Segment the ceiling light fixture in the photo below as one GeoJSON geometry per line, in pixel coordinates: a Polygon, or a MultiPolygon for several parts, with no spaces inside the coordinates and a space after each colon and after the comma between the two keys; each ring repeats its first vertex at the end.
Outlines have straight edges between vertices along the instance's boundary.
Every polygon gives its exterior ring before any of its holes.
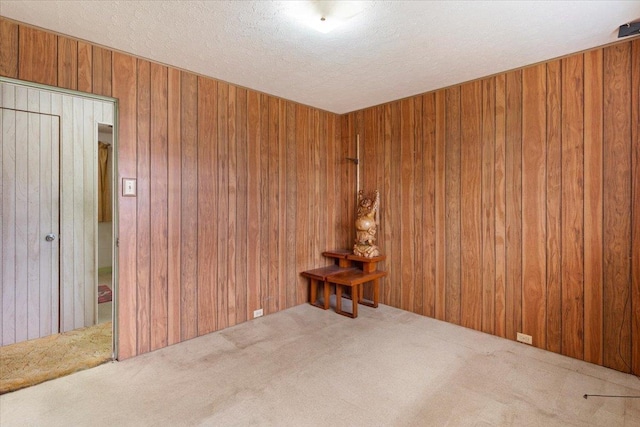
{"type": "Polygon", "coordinates": [[[363,11],[368,2],[364,1],[338,1],[309,0],[305,1],[297,1],[285,2],[288,15],[310,27],[322,33],[327,33],[340,26],[363,11]]]}

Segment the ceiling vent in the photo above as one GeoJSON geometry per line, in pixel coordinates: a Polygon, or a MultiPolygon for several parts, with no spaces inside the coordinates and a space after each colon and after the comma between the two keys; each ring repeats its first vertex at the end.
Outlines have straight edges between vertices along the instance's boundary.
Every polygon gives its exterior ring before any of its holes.
{"type": "Polygon", "coordinates": [[[619,28],[618,38],[627,37],[627,36],[638,35],[640,34],[640,22],[637,22],[633,23],[628,23],[621,26],[619,28]]]}

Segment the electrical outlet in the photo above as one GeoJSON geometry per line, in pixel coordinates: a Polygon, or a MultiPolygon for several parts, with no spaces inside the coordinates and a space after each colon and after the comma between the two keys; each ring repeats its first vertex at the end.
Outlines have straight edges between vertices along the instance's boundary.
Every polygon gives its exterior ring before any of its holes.
{"type": "Polygon", "coordinates": [[[528,335],[518,332],[517,335],[517,341],[520,342],[527,344],[532,345],[532,336],[528,335]]]}
{"type": "Polygon", "coordinates": [[[263,316],[263,310],[261,307],[260,309],[254,310],[253,317],[256,318],[263,316]]]}

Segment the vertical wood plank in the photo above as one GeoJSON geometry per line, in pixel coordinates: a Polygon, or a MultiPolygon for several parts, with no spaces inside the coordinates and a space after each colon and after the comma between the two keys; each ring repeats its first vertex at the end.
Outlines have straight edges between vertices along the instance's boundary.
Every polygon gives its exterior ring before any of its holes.
{"type": "MultiPolygon", "coordinates": [[[[391,168],[392,137],[391,126],[391,104],[386,104],[384,108],[382,122],[384,147],[383,145],[384,160],[383,169],[388,172],[384,173],[383,190],[381,196],[382,203],[381,208],[383,221],[383,227],[382,232],[389,257],[385,263],[386,271],[391,271],[392,256],[394,249],[392,235],[393,230],[392,215],[392,211],[393,201],[391,195],[393,194],[391,168]]],[[[391,304],[392,289],[398,286],[397,279],[388,276],[385,281],[381,298],[384,303],[391,304]]],[[[342,133],[350,132],[349,128],[342,133]]]]}
{"type": "Polygon", "coordinates": [[[58,117],[43,114],[40,118],[40,151],[39,155],[40,161],[40,213],[38,234],[40,246],[39,267],[40,299],[40,321],[39,330],[40,336],[44,336],[59,332],[57,323],[52,324],[54,303],[58,298],[58,277],[53,275],[53,263],[59,261],[51,257],[58,242],[47,243],[42,237],[49,233],[59,234],[57,228],[58,224],[53,222],[54,214],[53,210],[54,200],[59,194],[59,189],[53,184],[57,182],[58,169],[59,165],[51,162],[53,155],[53,150],[58,148],[54,145],[54,133],[59,132],[58,117]]]}
{"type": "Polygon", "coordinates": [[[166,67],[152,63],[150,70],[151,76],[150,123],[151,127],[150,146],[150,210],[152,214],[150,251],[151,255],[150,302],[150,322],[151,332],[150,349],[154,350],[168,346],[168,216],[168,151],[167,147],[168,139],[168,75],[166,67]]]}
{"type": "MultiPolygon", "coordinates": [[[[236,202],[237,214],[237,249],[235,259],[235,264],[237,284],[236,295],[236,316],[235,323],[241,323],[253,317],[248,315],[248,274],[247,270],[248,250],[248,173],[248,126],[247,122],[248,116],[248,103],[247,90],[239,87],[236,94],[237,99],[236,118],[237,140],[236,148],[237,162],[237,198],[236,202]]],[[[289,289],[295,289],[294,285],[290,282],[289,289]]],[[[295,273],[295,264],[289,268],[295,273]]]]}
{"type": "MultiPolygon", "coordinates": [[[[137,269],[136,252],[136,198],[122,198],[119,191],[119,252],[118,305],[118,356],[120,360],[135,356],[136,350],[137,323],[132,320],[136,318],[136,273],[137,269]]],[[[137,154],[137,147],[136,132],[137,126],[136,93],[137,62],[134,57],[114,52],[113,65],[114,70],[113,87],[113,96],[119,100],[118,144],[118,163],[119,183],[123,177],[131,178],[136,176],[137,154]]]]}
{"type": "Polygon", "coordinates": [[[92,81],[93,77],[92,64],[93,60],[92,45],[84,42],[77,42],[77,81],[76,86],[77,90],[85,92],[92,92],[92,81]]]}
{"type": "MultiPolygon", "coordinates": [[[[295,116],[295,136],[296,142],[295,146],[296,158],[296,181],[298,190],[296,194],[296,224],[295,228],[296,232],[296,263],[298,271],[302,271],[308,268],[308,251],[306,243],[306,238],[309,232],[309,224],[306,218],[306,211],[308,208],[308,193],[306,189],[308,185],[308,177],[305,170],[306,136],[306,130],[308,121],[307,108],[297,104],[295,116]]],[[[308,285],[308,281],[299,276],[296,291],[296,303],[299,304],[306,300],[303,298],[304,292],[308,285]]]]}
{"type": "MultiPolygon", "coordinates": [[[[20,144],[16,142],[15,149],[15,221],[15,271],[14,275],[15,291],[15,329],[14,342],[20,342],[28,339],[28,310],[29,306],[28,279],[28,263],[23,261],[28,260],[28,232],[26,219],[28,215],[28,144],[20,144]]],[[[24,112],[16,112],[16,141],[29,141],[28,114],[24,112]]]]}
{"type": "MultiPolygon", "coordinates": [[[[269,224],[271,214],[269,200],[269,184],[270,174],[269,163],[269,97],[261,93],[260,110],[260,190],[261,218],[260,235],[262,251],[260,253],[260,293],[261,297],[260,306],[268,313],[269,296],[270,252],[270,245],[269,224]]],[[[304,145],[307,141],[301,141],[304,145]]],[[[306,164],[305,160],[302,164],[306,164]]]]}
{"type": "Polygon", "coordinates": [[[422,206],[423,224],[423,252],[424,272],[423,313],[430,317],[435,317],[438,293],[436,281],[437,259],[437,211],[436,206],[437,200],[436,195],[438,171],[436,169],[436,161],[437,149],[436,145],[437,121],[436,93],[431,93],[423,96],[423,119],[422,123],[423,129],[423,157],[424,161],[423,174],[423,199],[415,203],[422,206]]]}
{"type": "Polygon", "coordinates": [[[632,292],[631,301],[632,311],[631,316],[632,322],[631,347],[631,372],[636,375],[640,375],[640,40],[636,39],[631,43],[632,85],[632,110],[631,114],[632,136],[632,186],[633,190],[632,199],[632,240],[631,244],[632,252],[631,264],[632,268],[632,292]]]}
{"type": "Polygon", "coordinates": [[[603,113],[602,109],[603,101],[603,52],[601,48],[584,54],[584,209],[584,360],[602,365],[603,349],[602,343],[603,329],[602,305],[603,287],[603,233],[602,225],[603,209],[603,170],[603,113]]]}
{"type": "Polygon", "coordinates": [[[19,30],[19,35],[18,76],[20,79],[48,85],[55,86],[57,82],[57,36],[51,33],[20,25],[19,30]]]}
{"type": "Polygon", "coordinates": [[[26,259],[18,260],[18,264],[26,263],[26,282],[16,282],[16,286],[26,286],[27,290],[26,310],[27,318],[26,326],[28,339],[40,338],[40,245],[39,227],[40,219],[40,145],[40,114],[29,113],[27,121],[27,146],[25,151],[27,155],[20,167],[26,169],[26,190],[24,194],[26,198],[26,216],[21,218],[25,226],[26,259]]]}
{"type": "Polygon", "coordinates": [[[168,135],[167,158],[168,172],[167,170],[168,188],[167,201],[168,209],[167,242],[168,246],[167,251],[168,260],[167,269],[167,279],[168,287],[167,291],[168,345],[174,344],[181,341],[181,213],[181,130],[181,74],[179,70],[172,68],[168,68],[167,97],[168,106],[167,119],[167,131],[168,135]]]}
{"type": "Polygon", "coordinates": [[[460,255],[461,281],[460,285],[461,325],[480,331],[482,327],[482,303],[483,299],[482,284],[482,173],[482,86],[481,81],[475,81],[461,86],[461,96],[460,121],[461,125],[460,160],[460,229],[461,236],[460,255]]]}
{"type": "Polygon", "coordinates": [[[0,17],[0,75],[11,78],[18,78],[18,60],[19,44],[18,40],[19,28],[18,24],[16,24],[0,17]]]}
{"type": "Polygon", "coordinates": [[[495,181],[494,177],[495,171],[496,108],[495,91],[495,78],[490,78],[482,81],[482,181],[481,185],[482,191],[482,267],[482,331],[493,334],[495,329],[495,296],[496,266],[495,249],[496,245],[495,238],[495,181]]]}
{"type": "Polygon", "coordinates": [[[92,89],[94,94],[108,96],[112,96],[112,54],[111,50],[105,49],[94,45],[92,48],[92,89]]]}
{"type": "Polygon", "coordinates": [[[522,167],[521,163],[522,137],[522,71],[515,71],[506,74],[506,134],[505,146],[506,210],[506,281],[505,285],[506,337],[515,341],[517,331],[521,331],[522,324],[522,231],[521,225],[522,221],[522,167]]]}
{"type": "Polygon", "coordinates": [[[78,54],[77,41],[62,36],[58,36],[58,40],[57,79],[58,77],[57,86],[60,87],[70,89],[77,89],[78,54]]]}
{"type": "MultiPolygon", "coordinates": [[[[1,341],[2,345],[7,345],[15,342],[15,304],[16,290],[15,286],[16,280],[15,272],[16,254],[16,230],[15,226],[16,218],[16,190],[15,186],[16,166],[16,142],[17,138],[16,119],[16,110],[2,109],[2,145],[0,149],[2,153],[2,189],[1,198],[2,202],[1,209],[2,215],[1,219],[2,237],[2,283],[7,285],[2,286],[2,320],[1,341]]],[[[3,89],[8,90],[4,84],[3,89]]]]}
{"type": "MultiPolygon", "coordinates": [[[[279,299],[278,295],[280,278],[279,264],[280,244],[279,234],[280,210],[280,196],[279,189],[280,173],[279,148],[279,107],[277,98],[268,97],[268,114],[266,118],[268,129],[268,145],[267,150],[269,177],[267,187],[267,193],[268,200],[267,204],[269,212],[269,221],[265,224],[268,228],[268,253],[269,251],[267,297],[265,307],[265,313],[274,313],[278,311],[279,299]]],[[[310,240],[316,237],[312,233],[309,236],[310,240]]]]}
{"type": "Polygon", "coordinates": [[[560,354],[562,346],[562,331],[561,256],[561,181],[562,171],[561,138],[562,132],[561,121],[562,71],[560,60],[547,63],[547,103],[546,107],[547,123],[547,161],[546,208],[547,212],[546,223],[547,232],[546,249],[546,259],[547,271],[546,275],[547,289],[547,308],[546,331],[547,349],[560,354]]]}
{"type": "Polygon", "coordinates": [[[506,74],[496,75],[496,108],[495,123],[496,129],[495,138],[495,190],[494,198],[495,214],[495,309],[494,332],[497,336],[506,337],[506,209],[506,74]]]}
{"type": "Polygon", "coordinates": [[[522,332],[532,336],[533,345],[540,348],[546,348],[546,234],[546,211],[545,206],[546,192],[546,67],[544,64],[523,69],[522,179],[523,183],[522,190],[522,308],[522,332]]]}
{"type": "Polygon", "coordinates": [[[446,202],[446,111],[446,95],[444,90],[436,91],[435,98],[435,201],[435,264],[435,318],[439,320],[445,320],[446,308],[446,202]]]}
{"type": "Polygon", "coordinates": [[[72,97],[64,95],[58,102],[52,104],[52,113],[61,116],[61,136],[60,167],[62,171],[60,178],[62,187],[69,191],[61,193],[60,217],[61,221],[61,236],[67,236],[67,243],[60,247],[61,308],[60,313],[61,318],[60,325],[61,333],[75,329],[74,314],[75,310],[74,291],[74,275],[76,260],[74,253],[74,232],[73,221],[69,219],[74,217],[74,193],[73,189],[74,151],[73,137],[74,133],[73,108],[72,97]]]}
{"type": "Polygon", "coordinates": [[[102,103],[83,98],[83,130],[81,140],[73,143],[82,147],[83,174],[83,180],[82,207],[75,214],[76,221],[81,218],[79,226],[84,236],[84,252],[81,259],[84,266],[84,275],[81,280],[84,291],[84,319],[83,326],[93,325],[97,320],[97,250],[97,209],[98,203],[97,199],[98,155],[98,149],[96,135],[97,128],[96,103],[100,108],[102,103]]]}
{"type": "Polygon", "coordinates": [[[198,247],[197,251],[198,263],[197,276],[198,297],[197,301],[198,335],[207,334],[217,329],[218,309],[217,269],[218,261],[216,248],[218,244],[216,240],[216,215],[220,215],[217,209],[218,191],[216,184],[218,178],[216,174],[217,121],[210,119],[217,115],[217,85],[214,80],[198,76],[198,112],[197,131],[198,141],[197,183],[198,201],[197,209],[198,217],[198,247]]]}
{"type": "Polygon", "coordinates": [[[460,223],[461,217],[460,195],[461,190],[460,173],[461,150],[460,121],[460,87],[445,89],[446,103],[446,151],[445,155],[446,173],[446,199],[445,203],[446,217],[445,233],[446,243],[446,305],[445,320],[451,323],[460,324],[460,318],[461,266],[460,254],[461,246],[460,223]]]}
{"type": "Polygon", "coordinates": [[[630,287],[630,274],[631,198],[631,139],[630,112],[628,107],[631,103],[631,68],[630,45],[625,43],[605,48],[603,56],[604,66],[603,74],[604,82],[603,128],[604,132],[603,198],[604,214],[603,221],[604,243],[604,282],[603,286],[604,346],[603,362],[605,366],[625,372],[630,372],[631,357],[630,338],[631,330],[629,297],[630,287]]]}
{"type": "Polygon", "coordinates": [[[228,163],[229,142],[228,137],[228,115],[229,84],[218,82],[217,87],[217,154],[216,167],[217,173],[217,208],[216,212],[217,220],[217,311],[217,328],[222,329],[228,326],[228,301],[229,297],[228,278],[228,217],[229,213],[228,172],[229,168],[228,163]]]}
{"type": "Polygon", "coordinates": [[[237,208],[236,204],[237,192],[237,169],[236,140],[237,136],[236,119],[236,101],[237,91],[235,85],[229,85],[228,108],[227,124],[228,128],[228,176],[227,180],[228,184],[228,202],[227,231],[228,251],[227,264],[227,285],[228,289],[227,312],[227,322],[228,326],[233,326],[236,322],[236,312],[237,284],[235,267],[237,226],[237,208]]]}
{"type": "Polygon", "coordinates": [[[423,118],[423,97],[419,96],[413,99],[413,108],[414,112],[412,143],[413,156],[412,169],[414,177],[414,192],[411,204],[413,207],[413,217],[412,224],[414,232],[412,237],[414,248],[414,294],[412,312],[424,315],[425,269],[430,267],[424,263],[424,246],[426,242],[424,235],[424,177],[423,179],[425,161],[424,157],[423,118]]]}
{"type": "Polygon", "coordinates": [[[390,170],[391,176],[390,199],[387,203],[391,205],[391,215],[392,221],[389,221],[391,231],[391,235],[396,238],[390,238],[391,244],[391,250],[389,263],[387,264],[389,269],[389,281],[395,285],[391,286],[390,292],[391,298],[390,303],[393,307],[402,308],[402,292],[403,288],[402,277],[402,218],[401,214],[402,208],[402,195],[397,186],[402,181],[402,151],[401,136],[402,105],[401,101],[396,101],[391,104],[390,128],[391,136],[391,147],[390,170]],[[400,240],[397,236],[401,236],[400,240]]]}
{"type": "Polygon", "coordinates": [[[151,85],[150,62],[138,59],[137,68],[137,207],[137,309],[137,350],[139,355],[150,351],[150,308],[151,244],[150,173],[150,149],[151,101],[150,97],[151,85]]]}
{"type": "Polygon", "coordinates": [[[181,264],[180,268],[181,278],[181,341],[189,339],[198,335],[198,305],[197,276],[198,262],[197,258],[198,232],[198,184],[197,180],[198,150],[198,135],[197,122],[198,96],[197,77],[193,74],[186,72],[181,72],[181,138],[182,142],[181,151],[182,160],[181,167],[182,178],[181,185],[181,264]]]}
{"type": "MultiPolygon", "coordinates": [[[[298,173],[296,158],[296,106],[291,102],[286,102],[286,133],[285,138],[287,171],[285,177],[286,185],[286,197],[287,201],[286,208],[286,266],[285,270],[287,274],[285,298],[285,308],[294,307],[297,303],[298,273],[303,270],[298,270],[296,258],[297,230],[296,226],[297,216],[296,212],[298,187],[296,178],[298,173]]],[[[327,213],[335,212],[334,198],[336,194],[329,190],[331,196],[327,198],[327,213]]],[[[330,189],[335,188],[335,174],[327,172],[327,180],[334,181],[326,186],[330,189]]],[[[335,160],[335,152],[330,149],[327,153],[327,164],[332,164],[335,160]]],[[[335,219],[330,223],[328,232],[334,234],[335,219]]]]}
{"type": "Polygon", "coordinates": [[[65,255],[71,255],[74,260],[74,267],[72,272],[73,294],[73,329],[85,327],[85,265],[84,260],[86,240],[82,220],[82,210],[84,202],[85,186],[90,184],[74,177],[84,176],[84,148],[82,142],[84,138],[84,104],[81,98],[73,97],[71,101],[73,122],[72,131],[72,136],[64,136],[63,142],[72,146],[70,150],[73,154],[71,163],[72,179],[73,207],[72,206],[73,217],[72,226],[73,250],[65,255]]]}
{"type": "Polygon", "coordinates": [[[583,104],[583,56],[573,56],[562,60],[562,179],[562,250],[562,353],[582,360],[584,353],[584,281],[583,237],[584,227],[584,194],[583,181],[584,177],[583,104]]]}
{"type": "MultiPolygon", "coordinates": [[[[260,234],[261,213],[260,192],[261,173],[260,168],[261,164],[260,119],[260,94],[254,91],[248,91],[247,102],[248,119],[247,128],[248,161],[247,180],[248,201],[247,235],[252,243],[247,246],[247,318],[253,319],[253,311],[261,307],[260,267],[262,250],[260,234]]],[[[297,271],[303,271],[305,267],[297,260],[297,271]]]]}
{"type": "Polygon", "coordinates": [[[414,151],[413,129],[415,120],[412,98],[408,98],[400,102],[401,113],[399,125],[400,129],[400,181],[399,196],[400,202],[397,206],[402,206],[399,217],[399,224],[401,243],[400,262],[401,269],[400,280],[401,291],[400,308],[405,310],[412,311],[415,294],[414,278],[413,274],[415,266],[414,240],[415,230],[413,218],[414,212],[411,206],[413,204],[415,183],[413,167],[414,151]]]}

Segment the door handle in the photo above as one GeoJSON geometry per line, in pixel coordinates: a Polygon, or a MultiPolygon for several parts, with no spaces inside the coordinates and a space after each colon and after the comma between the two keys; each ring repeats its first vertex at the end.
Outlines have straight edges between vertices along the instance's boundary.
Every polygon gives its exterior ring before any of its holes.
{"type": "Polygon", "coordinates": [[[55,241],[56,235],[52,233],[45,235],[45,240],[49,242],[55,241]]]}

